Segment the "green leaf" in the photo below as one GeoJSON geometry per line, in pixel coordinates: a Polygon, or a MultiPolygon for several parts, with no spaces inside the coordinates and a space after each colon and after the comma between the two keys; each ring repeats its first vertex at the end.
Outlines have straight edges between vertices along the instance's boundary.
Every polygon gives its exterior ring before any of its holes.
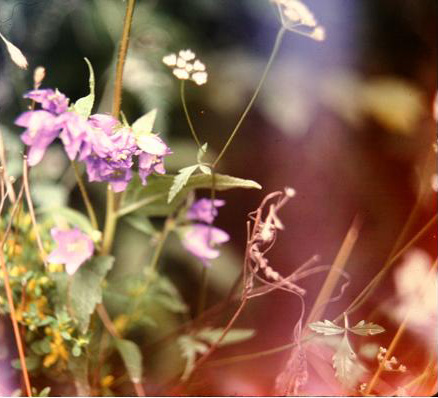
{"type": "Polygon", "coordinates": [[[107,273],[112,267],[114,262],[114,258],[110,256],[95,257],[80,267],[78,271],[73,275],[69,294],[71,306],[73,310],[75,319],[76,319],[82,332],[85,333],[88,329],[91,314],[93,313],[96,305],[102,302],[102,291],[101,284],[107,273]]]}
{"type": "MultiPolygon", "coordinates": [[[[31,355],[30,355],[25,357],[25,361],[28,371],[32,371],[37,370],[40,366],[41,359],[39,356],[31,355]]],[[[14,369],[17,369],[21,370],[21,364],[20,359],[12,359],[11,364],[14,369]]]]}
{"type": "Polygon", "coordinates": [[[90,94],[82,98],[78,99],[74,105],[74,111],[85,118],[88,118],[90,115],[94,104],[95,96],[95,78],[93,68],[90,62],[87,58],[84,58],[88,66],[90,75],[89,82],[90,94]]]}
{"type": "MultiPolygon", "coordinates": [[[[141,136],[148,135],[152,133],[153,126],[156,118],[157,113],[157,109],[154,109],[142,116],[138,119],[132,124],[132,129],[137,140],[139,140],[141,136]]],[[[137,143],[142,150],[140,143],[138,141],[137,143]]]]}
{"type": "Polygon", "coordinates": [[[142,355],[140,350],[136,344],[128,340],[120,339],[116,339],[115,344],[122,358],[126,368],[131,381],[134,383],[140,383],[142,376],[142,355]]]}
{"type": "MultiPolygon", "coordinates": [[[[141,214],[148,216],[166,216],[175,210],[185,199],[187,194],[191,191],[198,189],[209,189],[212,185],[212,175],[197,174],[191,176],[186,184],[176,196],[170,204],[167,201],[168,192],[173,184],[174,176],[168,175],[152,175],[148,177],[148,182],[147,186],[142,186],[139,177],[132,180],[127,189],[123,206],[121,210],[122,214],[128,214],[141,208],[141,214]],[[125,207],[128,211],[124,212],[125,207]]],[[[254,181],[220,174],[215,174],[216,189],[219,191],[237,188],[252,189],[261,189],[260,185],[254,181]]]]}
{"type": "Polygon", "coordinates": [[[331,335],[335,335],[344,333],[345,329],[345,328],[339,326],[328,320],[323,320],[325,321],[320,321],[312,323],[309,324],[309,328],[318,333],[323,334],[327,336],[331,335]]]}
{"type": "MultiPolygon", "coordinates": [[[[255,335],[255,330],[251,329],[239,329],[235,328],[228,331],[228,332],[219,345],[220,346],[237,343],[247,340],[251,338],[255,335]]],[[[196,337],[202,340],[209,342],[210,344],[214,344],[218,341],[221,336],[223,332],[223,328],[214,329],[207,327],[202,329],[196,333],[196,337]]]]}
{"type": "Polygon", "coordinates": [[[362,336],[379,334],[385,332],[385,329],[379,325],[375,324],[371,322],[366,324],[364,320],[358,322],[355,326],[349,329],[352,332],[358,335],[364,335],[362,336]]]}
{"type": "Polygon", "coordinates": [[[193,165],[195,166],[189,166],[179,170],[178,175],[175,176],[171,187],[169,191],[168,202],[169,204],[187,183],[192,174],[195,172],[198,167],[198,165],[193,165]]]}
{"type": "Polygon", "coordinates": [[[182,382],[183,381],[187,380],[190,375],[193,371],[196,360],[197,355],[205,353],[208,349],[208,345],[195,339],[194,336],[184,335],[178,338],[177,342],[180,348],[182,355],[182,357],[186,359],[186,363],[184,371],[181,377],[182,382]]]}
{"type": "Polygon", "coordinates": [[[152,236],[158,232],[156,230],[148,218],[145,217],[129,216],[122,219],[126,222],[132,227],[138,231],[139,231],[145,234],[145,235],[152,236]]]}
{"type": "Polygon", "coordinates": [[[57,216],[61,217],[66,221],[72,226],[76,226],[80,228],[84,232],[90,236],[93,236],[95,231],[90,222],[88,218],[78,211],[72,209],[67,207],[46,207],[48,208],[39,209],[38,213],[47,215],[47,217],[51,217],[57,216]]]}
{"type": "Polygon", "coordinates": [[[38,395],[40,397],[49,397],[49,396],[51,389],[50,387],[45,387],[43,390],[42,389],[38,395]]]}

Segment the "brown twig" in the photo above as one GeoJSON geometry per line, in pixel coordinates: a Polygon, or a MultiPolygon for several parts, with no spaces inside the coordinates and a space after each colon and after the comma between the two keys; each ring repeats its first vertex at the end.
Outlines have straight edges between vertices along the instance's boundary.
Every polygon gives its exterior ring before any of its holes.
{"type": "Polygon", "coordinates": [[[32,224],[34,229],[38,247],[39,249],[42,260],[47,267],[47,261],[46,259],[47,255],[44,249],[43,245],[39,231],[34,209],[30,191],[28,173],[27,156],[23,156],[23,184],[27,203],[30,216],[31,216],[32,224]]]}
{"type": "Polygon", "coordinates": [[[26,392],[27,396],[31,398],[32,394],[31,385],[26,363],[24,349],[22,341],[18,324],[17,317],[13,300],[13,296],[12,291],[10,284],[8,272],[5,261],[3,251],[3,243],[0,252],[0,259],[1,267],[4,277],[4,284],[9,307],[10,309],[10,315],[13,327],[13,330],[18,351],[26,392]]]}

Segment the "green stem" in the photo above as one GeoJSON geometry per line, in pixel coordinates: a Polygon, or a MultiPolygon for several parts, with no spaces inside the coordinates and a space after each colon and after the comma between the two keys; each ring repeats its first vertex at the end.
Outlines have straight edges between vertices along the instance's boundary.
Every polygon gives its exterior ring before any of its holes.
{"type": "Polygon", "coordinates": [[[270,69],[277,54],[282,41],[284,35],[286,31],[284,27],[281,27],[277,34],[274,46],[269,59],[263,73],[258,85],[251,99],[248,104],[237,123],[235,127],[223,148],[213,163],[214,168],[222,158],[233,140],[245,118],[255,101],[264,83],[270,69]]]}
{"type": "Polygon", "coordinates": [[[105,227],[103,235],[103,240],[101,254],[104,255],[108,255],[111,251],[115,233],[117,222],[117,210],[115,204],[115,195],[116,195],[109,185],[108,186],[107,195],[106,210],[105,227]]]}
{"type": "Polygon", "coordinates": [[[185,115],[192,135],[199,149],[202,146],[199,140],[193,125],[188,109],[186,102],[185,95],[185,82],[183,79],[181,82],[180,91],[181,99],[185,115]]]}
{"type": "Polygon", "coordinates": [[[209,269],[204,266],[202,266],[201,277],[201,285],[199,295],[197,311],[197,315],[199,316],[204,310],[206,301],[208,282],[208,270],[209,269]]]}
{"type": "Polygon", "coordinates": [[[123,74],[125,62],[129,45],[130,34],[135,4],[136,0],[128,0],[124,22],[122,36],[120,42],[118,60],[116,68],[116,76],[114,88],[113,104],[112,113],[114,117],[118,119],[120,113],[122,98],[123,78],[123,74]]]}
{"type": "Polygon", "coordinates": [[[174,222],[172,218],[168,218],[165,223],[163,231],[161,233],[150,264],[148,268],[149,268],[149,274],[146,280],[145,285],[143,290],[143,294],[148,290],[149,286],[153,279],[156,270],[158,265],[158,261],[167,238],[174,227],[174,222]]]}
{"type": "Polygon", "coordinates": [[[83,181],[77,165],[73,160],[72,165],[76,178],[79,188],[85,204],[89,218],[94,229],[98,231],[99,228],[96,216],[91,202],[83,181]]]}
{"type": "MultiPolygon", "coordinates": [[[[118,59],[116,69],[116,75],[114,89],[112,114],[117,120],[119,117],[122,99],[123,75],[125,62],[129,45],[129,41],[135,4],[135,0],[128,0],[124,22],[122,37],[120,43],[118,59]]],[[[112,190],[108,185],[107,198],[107,204],[105,224],[103,235],[103,242],[101,254],[105,255],[110,253],[111,251],[113,241],[117,223],[117,212],[120,199],[112,190]]]]}

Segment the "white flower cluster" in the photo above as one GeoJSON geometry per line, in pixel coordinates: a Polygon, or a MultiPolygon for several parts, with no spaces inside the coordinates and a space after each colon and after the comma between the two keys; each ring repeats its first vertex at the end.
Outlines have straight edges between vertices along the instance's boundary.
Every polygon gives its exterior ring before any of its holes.
{"type": "Polygon", "coordinates": [[[183,80],[190,80],[194,81],[198,85],[202,85],[206,83],[208,75],[206,71],[206,67],[199,59],[195,59],[195,54],[189,49],[179,51],[178,55],[173,53],[163,57],[163,63],[173,69],[173,73],[178,79],[183,80]]]}
{"type": "Polygon", "coordinates": [[[313,14],[304,3],[298,0],[272,0],[278,7],[282,23],[285,29],[307,36],[315,40],[320,41],[325,40],[325,30],[317,21],[313,14]]]}
{"type": "Polygon", "coordinates": [[[389,371],[405,373],[407,369],[405,365],[399,364],[398,360],[393,355],[390,359],[385,360],[386,352],[387,354],[387,349],[383,347],[379,347],[379,351],[377,355],[377,359],[380,364],[384,361],[383,366],[384,370],[389,371]]]}

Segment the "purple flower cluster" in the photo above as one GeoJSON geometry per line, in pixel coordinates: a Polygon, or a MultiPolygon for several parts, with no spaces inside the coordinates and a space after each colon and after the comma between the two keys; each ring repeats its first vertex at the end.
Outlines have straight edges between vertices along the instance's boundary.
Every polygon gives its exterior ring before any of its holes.
{"type": "Polygon", "coordinates": [[[188,211],[186,216],[190,220],[198,222],[182,228],[182,244],[188,251],[201,260],[204,266],[210,266],[209,260],[217,258],[220,254],[219,250],[215,248],[218,245],[229,241],[229,235],[224,231],[211,225],[218,213],[216,208],[224,205],[226,201],[220,200],[213,200],[203,198],[193,204],[188,211]]]}
{"type": "Polygon", "coordinates": [[[23,142],[30,147],[28,157],[28,164],[32,167],[41,161],[47,148],[56,138],[60,138],[70,160],[79,160],[85,162],[89,181],[108,181],[115,192],[124,191],[132,177],[132,168],[137,158],[140,178],[145,186],[147,176],[154,172],[161,174],[165,173],[163,158],[172,152],[158,136],[152,135],[143,138],[143,143],[147,142],[147,150],[139,149],[131,128],[122,126],[112,115],[98,114],[93,115],[86,119],[68,108],[68,99],[61,92],[48,89],[30,91],[25,97],[41,104],[42,110],[24,112],[16,121],[16,125],[27,128],[21,137],[23,142]]]}

